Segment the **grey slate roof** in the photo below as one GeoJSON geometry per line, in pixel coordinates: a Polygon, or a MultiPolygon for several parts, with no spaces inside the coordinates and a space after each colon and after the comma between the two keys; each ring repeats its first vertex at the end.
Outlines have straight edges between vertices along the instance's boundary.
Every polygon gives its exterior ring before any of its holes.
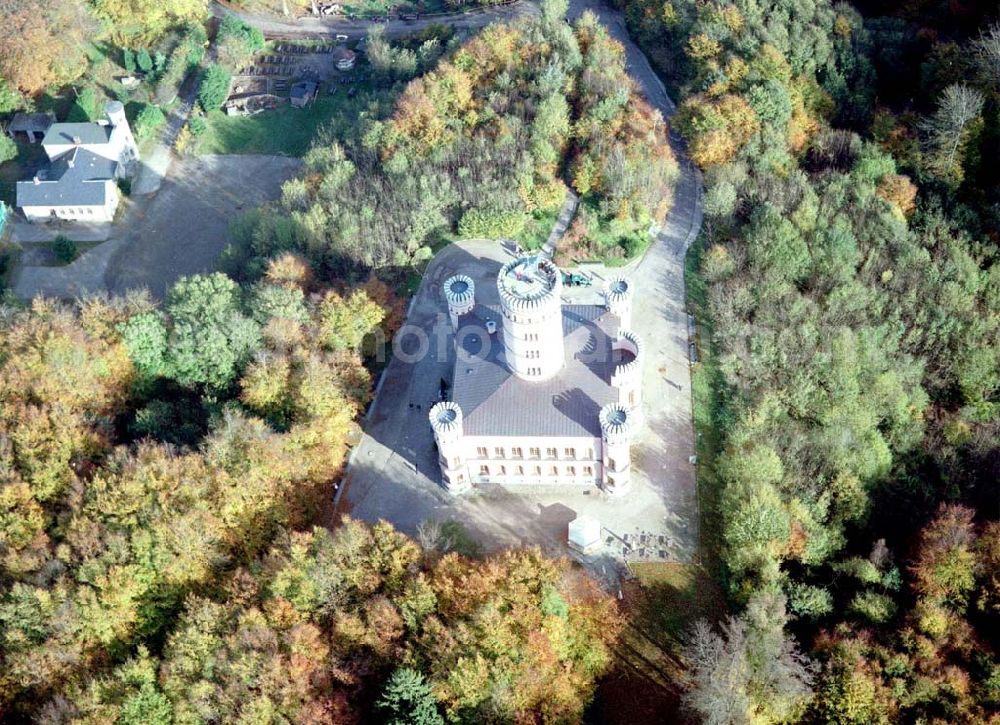
{"type": "Polygon", "coordinates": [[[28,206],[86,206],[103,205],[106,200],[104,180],[115,179],[116,162],[81,148],[77,148],[59,157],[38,173],[42,183],[35,184],[33,179],[17,182],[17,206],[28,206]]]}
{"type": "Polygon", "coordinates": [[[511,374],[503,361],[502,317],[490,308],[477,307],[472,313],[461,318],[458,337],[465,353],[456,358],[451,397],[462,409],[465,435],[518,436],[522,435],[599,437],[601,433],[597,414],[603,405],[617,400],[617,392],[609,383],[615,363],[611,345],[617,333],[620,320],[600,305],[564,305],[562,309],[565,359],[564,367],[556,376],[544,382],[527,382],[511,374]],[[498,321],[498,330],[484,347],[485,330],[483,326],[485,318],[498,321]]]}
{"type": "Polygon", "coordinates": [[[8,132],[30,132],[34,133],[43,132],[50,128],[54,121],[54,115],[50,113],[24,113],[22,112],[15,114],[8,127],[8,132]]]}
{"type": "Polygon", "coordinates": [[[317,92],[317,84],[308,80],[294,84],[290,91],[290,97],[296,99],[305,98],[309,98],[317,92]]]}
{"type": "Polygon", "coordinates": [[[108,143],[112,130],[111,125],[103,125],[93,122],[84,123],[55,123],[50,126],[43,140],[43,144],[57,144],[62,145],[74,143],[74,138],[79,138],[82,144],[101,144],[108,143]]]}

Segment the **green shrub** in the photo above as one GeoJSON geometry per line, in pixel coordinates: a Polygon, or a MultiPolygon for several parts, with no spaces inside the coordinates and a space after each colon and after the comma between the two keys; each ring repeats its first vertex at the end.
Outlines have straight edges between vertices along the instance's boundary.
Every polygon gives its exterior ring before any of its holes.
{"type": "Polygon", "coordinates": [[[0,113],[10,113],[23,107],[25,99],[16,87],[11,86],[6,80],[0,78],[0,113]]]}
{"type": "Polygon", "coordinates": [[[260,30],[248,25],[234,16],[228,14],[221,23],[216,39],[216,45],[217,57],[220,64],[227,68],[236,69],[246,64],[255,52],[261,49],[264,44],[264,36],[260,30]]]}
{"type": "Polygon", "coordinates": [[[52,250],[58,260],[64,263],[69,263],[76,259],[78,255],[78,250],[76,242],[62,235],[58,235],[52,242],[52,250]]]}
{"type": "Polygon", "coordinates": [[[476,208],[466,211],[460,220],[458,229],[460,234],[466,238],[484,238],[491,239],[515,237],[522,232],[527,222],[527,216],[523,211],[503,210],[492,208],[476,208]]]}
{"type": "Polygon", "coordinates": [[[188,126],[192,135],[195,137],[203,136],[208,130],[208,123],[204,116],[196,115],[192,115],[188,122],[188,126]]]}
{"type": "Polygon", "coordinates": [[[848,610],[865,618],[874,623],[879,624],[886,622],[896,614],[896,606],[893,600],[888,596],[871,591],[865,591],[856,595],[848,606],[848,610]]]}
{"type": "Polygon", "coordinates": [[[137,116],[135,121],[134,128],[135,136],[139,139],[143,139],[151,137],[155,132],[159,128],[165,123],[166,118],[163,112],[158,106],[151,104],[145,104],[137,116]]]}
{"type": "Polygon", "coordinates": [[[833,602],[831,593],[822,587],[796,582],[791,582],[788,587],[789,608],[797,615],[805,617],[819,617],[830,613],[833,609],[833,602]]]}
{"type": "Polygon", "coordinates": [[[139,69],[146,73],[150,72],[153,68],[153,60],[146,48],[140,48],[136,56],[136,62],[139,69]]]}
{"type": "Polygon", "coordinates": [[[231,78],[231,74],[220,65],[214,64],[206,69],[202,77],[198,97],[202,109],[206,112],[220,108],[228,96],[231,78]]]}
{"type": "Polygon", "coordinates": [[[3,133],[0,137],[0,163],[16,158],[18,153],[17,145],[10,137],[3,133]]]}
{"type": "Polygon", "coordinates": [[[645,247],[643,240],[638,235],[631,235],[620,240],[620,244],[625,254],[626,258],[633,258],[642,252],[645,247]]]}
{"type": "Polygon", "coordinates": [[[75,101],[68,114],[68,120],[72,122],[86,122],[94,120],[98,117],[98,105],[96,92],[93,88],[88,86],[78,93],[75,101]]]}
{"type": "Polygon", "coordinates": [[[117,185],[122,194],[126,196],[130,196],[131,192],[131,179],[124,177],[122,177],[117,180],[117,185]]]}
{"type": "Polygon", "coordinates": [[[123,48],[123,66],[130,74],[136,71],[136,62],[135,55],[132,50],[128,48],[123,48]]]}

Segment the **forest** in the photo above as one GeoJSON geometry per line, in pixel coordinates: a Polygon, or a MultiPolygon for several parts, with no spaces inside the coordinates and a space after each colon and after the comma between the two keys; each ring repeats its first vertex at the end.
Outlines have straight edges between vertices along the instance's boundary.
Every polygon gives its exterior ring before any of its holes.
{"type": "Polygon", "coordinates": [[[286,255],[272,260],[259,283],[244,289],[221,273],[180,279],[160,307],[141,295],[64,305],[39,299],[24,311],[5,310],[0,325],[0,713],[5,721],[158,723],[201,722],[421,722],[513,720],[534,712],[550,722],[578,719],[608,661],[619,620],[613,601],[577,570],[527,549],[472,559],[459,553],[460,533],[433,527],[422,534],[422,547],[383,523],[371,526],[345,519],[331,529],[330,488],[341,470],[353,421],[370,395],[371,377],[361,358],[364,339],[382,325],[385,335],[402,320],[398,303],[387,287],[375,279],[349,290],[318,283],[301,259],[286,255]]]}
{"type": "MultiPolygon", "coordinates": [[[[446,54],[432,70],[408,82],[389,114],[374,113],[362,118],[352,138],[317,142],[305,157],[306,173],[285,185],[278,208],[257,211],[235,225],[246,258],[238,266],[253,270],[274,254],[293,250],[307,257],[320,275],[340,275],[373,268],[402,267],[425,259],[454,232],[465,238],[519,238],[533,215],[554,215],[565,199],[568,181],[583,198],[590,222],[574,252],[581,258],[629,259],[649,244],[648,226],[661,222],[669,209],[677,166],[666,140],[665,123],[637,93],[625,72],[622,48],[589,13],[571,27],[564,20],[566,3],[547,2],[540,18],[490,26],[467,43],[446,54]]],[[[421,67],[412,51],[388,47],[376,32],[372,65],[384,75],[421,67]]]]}
{"type": "MultiPolygon", "coordinates": [[[[416,542],[389,527],[335,518],[328,503],[372,389],[371,337],[389,337],[402,322],[405,303],[385,281],[457,237],[520,237],[552,217],[572,188],[582,202],[560,262],[634,259],[669,209],[677,171],[664,124],[628,80],[622,49],[590,13],[568,25],[565,3],[548,1],[537,18],[491,27],[463,45],[438,32],[395,46],[373,32],[368,60],[396,100],[372,103],[348,134],[322,136],[305,157],[306,173],[284,185],[280,201],[235,219],[227,274],[182,278],[159,305],[144,295],[0,306],[0,720],[15,722],[391,722],[579,722],[615,658],[628,613],[571,565],[529,549],[482,556],[455,525],[427,527],[416,542]]],[[[676,660],[685,713],[661,713],[711,723],[980,723],[1000,718],[1000,36],[998,9],[990,1],[620,0],[628,25],[679,103],[670,124],[703,174],[705,222],[689,260],[689,303],[698,320],[702,361],[694,368],[702,519],[701,561],[725,594],[727,607],[686,627],[676,660]]],[[[0,1],[0,113],[29,106],[86,72],[91,33],[100,33],[138,67],[150,65],[152,100],[171,98],[204,49],[205,1],[0,1]]],[[[231,23],[218,46],[218,78],[261,40],[231,23]]],[[[92,98],[81,92],[73,110],[89,118],[92,98]]]]}
{"type": "Polygon", "coordinates": [[[716,450],[705,477],[714,494],[711,512],[720,540],[707,543],[735,611],[717,626],[698,624],[686,648],[688,705],[704,722],[985,722],[1000,713],[997,587],[1000,539],[1000,274],[996,160],[1000,154],[1000,30],[995,5],[968,3],[957,18],[945,3],[871,4],[872,18],[845,4],[780,0],[768,4],[630,0],[624,6],[631,30],[675,88],[681,103],[673,122],[705,176],[705,226],[689,283],[711,357],[698,373],[709,385],[716,450]]]}

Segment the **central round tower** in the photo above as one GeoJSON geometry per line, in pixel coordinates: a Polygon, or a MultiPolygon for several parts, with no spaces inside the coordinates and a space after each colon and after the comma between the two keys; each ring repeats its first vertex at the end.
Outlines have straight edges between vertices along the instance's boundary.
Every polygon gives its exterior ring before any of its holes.
{"type": "Polygon", "coordinates": [[[505,359],[510,370],[520,378],[531,381],[545,380],[558,373],[564,363],[563,332],[561,301],[562,280],[560,271],[549,259],[539,256],[526,256],[508,262],[501,268],[497,281],[503,319],[503,336],[505,359]]]}

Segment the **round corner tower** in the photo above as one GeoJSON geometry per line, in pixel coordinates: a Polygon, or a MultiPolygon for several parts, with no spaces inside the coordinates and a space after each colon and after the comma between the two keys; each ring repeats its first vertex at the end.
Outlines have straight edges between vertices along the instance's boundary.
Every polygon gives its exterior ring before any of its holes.
{"type": "Polygon", "coordinates": [[[600,408],[599,419],[602,436],[602,486],[607,493],[614,496],[622,495],[629,489],[631,482],[631,461],[630,446],[634,436],[633,423],[634,414],[621,404],[612,403],[600,408]]]}
{"type": "Polygon", "coordinates": [[[520,378],[531,381],[545,380],[558,373],[564,363],[563,330],[561,298],[562,284],[561,273],[554,263],[542,256],[526,256],[508,262],[501,268],[497,281],[503,319],[503,339],[506,362],[511,371],[520,378]]]}
{"type": "Polygon", "coordinates": [[[449,315],[453,328],[457,330],[459,317],[472,312],[475,306],[475,286],[473,280],[466,275],[459,274],[448,278],[445,282],[443,288],[444,295],[448,305],[449,315]]]}
{"type": "Polygon", "coordinates": [[[644,361],[643,344],[641,337],[631,330],[620,329],[617,338],[612,344],[614,367],[611,378],[611,382],[618,392],[618,402],[631,412],[633,428],[642,426],[642,366],[644,361]]]}
{"type": "Polygon", "coordinates": [[[113,139],[117,138],[122,152],[121,160],[125,166],[130,167],[135,160],[139,158],[139,151],[134,137],[127,120],[124,104],[117,100],[112,100],[105,103],[104,110],[110,126],[113,139]]]}
{"type": "Polygon", "coordinates": [[[463,444],[463,418],[461,408],[454,402],[446,401],[435,404],[429,411],[429,418],[437,446],[444,487],[451,493],[462,493],[470,488],[470,480],[467,474],[466,459],[463,444]]]}
{"type": "Polygon", "coordinates": [[[631,317],[633,297],[633,287],[627,278],[621,275],[609,278],[605,286],[604,293],[606,308],[619,318],[619,328],[624,329],[631,328],[631,317]]]}

